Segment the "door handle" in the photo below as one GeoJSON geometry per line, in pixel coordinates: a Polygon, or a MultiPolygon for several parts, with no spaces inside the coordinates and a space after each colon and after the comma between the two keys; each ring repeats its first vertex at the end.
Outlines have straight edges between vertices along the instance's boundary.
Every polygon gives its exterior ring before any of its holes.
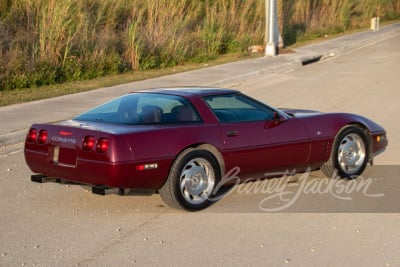
{"type": "Polygon", "coordinates": [[[238,136],[238,131],[237,130],[234,130],[226,132],[226,134],[229,138],[230,137],[238,136]]]}

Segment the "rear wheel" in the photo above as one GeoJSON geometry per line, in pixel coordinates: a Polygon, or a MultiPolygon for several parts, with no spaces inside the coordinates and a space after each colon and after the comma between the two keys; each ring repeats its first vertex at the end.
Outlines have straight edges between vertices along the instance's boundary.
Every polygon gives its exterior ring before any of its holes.
{"type": "Polygon", "coordinates": [[[360,175],[366,168],[369,158],[369,146],[368,139],[365,132],[357,126],[348,126],[340,131],[335,140],[332,150],[330,158],[321,168],[321,170],[327,177],[333,177],[337,175],[343,178],[348,178],[353,179],[360,175]]]}
{"type": "Polygon", "coordinates": [[[165,203],[174,208],[190,210],[200,210],[205,208],[212,204],[211,198],[214,194],[214,189],[220,179],[220,172],[218,163],[213,154],[205,150],[199,150],[190,148],[184,151],[179,155],[172,165],[167,181],[159,191],[161,196],[165,203]]]}

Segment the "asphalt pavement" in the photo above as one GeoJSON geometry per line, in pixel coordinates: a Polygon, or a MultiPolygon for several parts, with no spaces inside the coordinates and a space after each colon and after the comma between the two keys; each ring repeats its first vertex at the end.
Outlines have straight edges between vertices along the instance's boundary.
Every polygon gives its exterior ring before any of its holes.
{"type": "Polygon", "coordinates": [[[400,35],[400,22],[382,27],[377,31],[373,32],[369,30],[319,42],[294,49],[295,53],[284,54],[273,57],[262,57],[254,59],[250,59],[209,67],[205,67],[197,70],[165,76],[157,78],[88,91],[80,93],[8,106],[0,107],[0,149],[23,142],[27,131],[32,123],[53,122],[68,119],[88,109],[120,95],[133,91],[157,87],[196,86],[234,87],[238,84],[255,76],[266,76],[275,73],[289,72],[311,63],[339,56],[343,56],[347,53],[372,44],[400,35]]]}

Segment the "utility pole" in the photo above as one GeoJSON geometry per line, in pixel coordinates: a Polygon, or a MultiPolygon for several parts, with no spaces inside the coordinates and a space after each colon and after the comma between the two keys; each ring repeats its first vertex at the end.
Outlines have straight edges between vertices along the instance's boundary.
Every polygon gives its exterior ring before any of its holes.
{"type": "Polygon", "coordinates": [[[275,0],[265,0],[265,4],[266,16],[266,36],[268,36],[266,44],[265,55],[268,56],[275,56],[277,55],[278,45],[278,41],[276,37],[277,21],[277,11],[276,13],[277,5],[277,1],[275,0]]]}

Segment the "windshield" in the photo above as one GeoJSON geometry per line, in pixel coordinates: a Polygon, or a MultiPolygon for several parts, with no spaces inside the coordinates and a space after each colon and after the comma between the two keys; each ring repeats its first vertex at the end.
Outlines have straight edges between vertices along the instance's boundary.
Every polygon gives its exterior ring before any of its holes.
{"type": "Polygon", "coordinates": [[[201,122],[200,116],[190,103],[184,98],[177,96],[159,94],[143,93],[133,93],[117,98],[90,110],[74,118],[75,120],[84,121],[95,121],[122,124],[160,124],[183,123],[188,123],[201,122]]]}

